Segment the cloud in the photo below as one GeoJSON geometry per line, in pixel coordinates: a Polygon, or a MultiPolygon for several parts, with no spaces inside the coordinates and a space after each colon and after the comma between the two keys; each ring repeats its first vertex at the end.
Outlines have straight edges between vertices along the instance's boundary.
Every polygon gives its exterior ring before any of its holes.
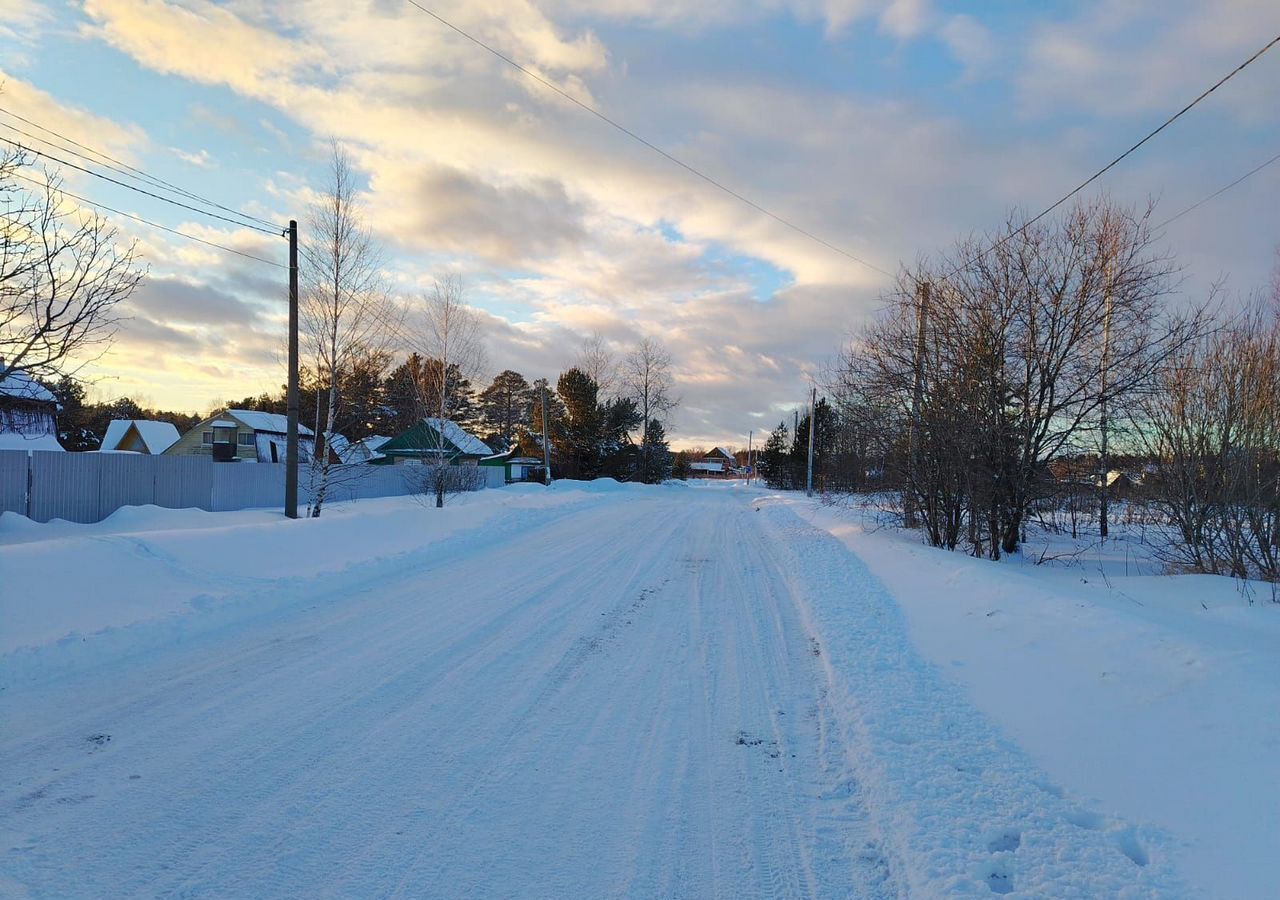
{"type": "Polygon", "coordinates": [[[201,149],[194,153],[189,152],[172,146],[170,150],[174,155],[191,165],[201,168],[211,168],[215,166],[215,162],[207,150],[201,149]]]}
{"type": "MultiPolygon", "coordinates": [[[[24,118],[38,123],[48,130],[85,142],[91,142],[94,147],[131,162],[136,161],[150,143],[146,133],[137,126],[120,124],[109,118],[63,102],[27,81],[0,69],[0,106],[24,118]]],[[[0,113],[0,122],[42,138],[56,139],[39,129],[0,113]]],[[[45,146],[25,136],[15,135],[17,139],[39,146],[45,146]]],[[[0,136],[9,134],[8,129],[0,131],[0,136]]]]}
{"type": "MultiPolygon", "coordinates": [[[[264,202],[297,215],[331,133],[350,146],[365,179],[368,218],[393,249],[396,284],[410,294],[445,267],[466,272],[473,302],[486,311],[494,364],[552,378],[572,362],[584,335],[599,331],[621,351],[646,334],[667,341],[677,359],[685,404],[675,420],[677,439],[719,443],[757,423],[770,428],[804,393],[804,377],[869,310],[887,279],[746,206],[609,128],[404,3],[379,0],[354,13],[346,0],[306,0],[293,4],[87,0],[84,34],[117,48],[153,71],[227,89],[259,103],[208,107],[218,93],[194,89],[190,116],[244,142],[286,123],[291,162],[257,173],[264,202]]],[[[1207,47],[1225,61],[1245,40],[1236,27],[1215,27],[1201,5],[1143,0],[1072,7],[1068,14],[1038,15],[1011,33],[1005,21],[945,13],[920,0],[809,0],[712,4],[639,0],[467,3],[441,5],[440,13],[745,196],[885,269],[945,246],[960,232],[998,227],[1008,206],[1046,203],[1089,171],[1125,121],[1101,128],[1091,103],[1110,117],[1172,96],[1198,75],[1175,72],[1181,49],[1207,47]],[[947,50],[966,73],[942,92],[911,94],[878,83],[880,58],[866,58],[867,79],[829,87],[716,53],[629,78],[627,53],[645,45],[619,42],[622,23],[689,33],[726,26],[749,39],[784,17],[826,25],[826,44],[836,46],[855,25],[893,57],[911,40],[920,52],[947,50]],[[981,76],[998,109],[968,103],[968,84],[981,76]],[[1020,71],[993,66],[997,56],[1020,60],[1020,71]],[[1008,116],[1010,91],[1026,118],[1008,116]]],[[[131,378],[174,368],[184,341],[197,341],[200,375],[166,380],[205,395],[239,395],[278,385],[283,272],[175,239],[144,235],[161,286],[137,299],[155,361],[126,339],[131,378]]],[[[1220,173],[1142,157],[1125,170],[1127,197],[1169,184],[1192,200],[1237,163],[1224,157],[1220,173]]],[[[269,236],[183,224],[182,229],[278,261],[284,248],[269,236]]],[[[1212,239],[1237,243],[1262,212],[1238,224],[1223,216],[1212,239]]]]}
{"type": "MultiPolygon", "coordinates": [[[[1217,0],[1211,3],[1188,0],[1128,0],[1125,4],[1095,1],[1073,8],[1074,16],[1036,24],[1029,38],[1025,66],[1016,80],[1024,114],[1047,116],[1065,110],[1126,117],[1154,111],[1175,111],[1262,46],[1280,22],[1274,4],[1245,0],[1217,0]]],[[[1245,119],[1275,122],[1277,115],[1265,58],[1214,97],[1214,105],[1245,119]]]]}
{"type": "Polygon", "coordinates": [[[939,36],[949,49],[954,59],[964,68],[966,80],[976,78],[996,58],[994,42],[989,30],[969,15],[960,14],[949,17],[939,30],[939,36]]]}
{"type": "Polygon", "coordinates": [[[915,38],[923,32],[930,18],[932,12],[929,0],[891,0],[879,17],[880,28],[895,37],[904,40],[915,38]]]}
{"type": "Polygon", "coordinates": [[[153,277],[144,281],[130,298],[129,303],[135,310],[153,319],[168,323],[250,326],[261,320],[259,308],[215,288],[171,277],[153,277]]]}

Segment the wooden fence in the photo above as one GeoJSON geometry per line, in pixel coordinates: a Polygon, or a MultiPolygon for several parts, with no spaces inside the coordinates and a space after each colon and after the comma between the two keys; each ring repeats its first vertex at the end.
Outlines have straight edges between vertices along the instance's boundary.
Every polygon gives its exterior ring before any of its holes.
{"type": "MultiPolygon", "coordinates": [[[[63,453],[43,451],[0,450],[0,512],[14,511],[39,522],[61,519],[83,523],[99,522],[123,506],[154,505],[170,508],[196,508],[213,511],[283,506],[286,465],[263,463],[215,463],[205,456],[153,456],[119,453],[63,453]]],[[[390,466],[349,465],[333,467],[327,502],[412,494],[423,490],[422,468],[414,465],[390,466]]],[[[505,483],[502,467],[480,467],[467,473],[468,487],[496,487],[505,483]]],[[[299,501],[303,508],[311,497],[310,472],[305,468],[300,472],[299,501]]]]}

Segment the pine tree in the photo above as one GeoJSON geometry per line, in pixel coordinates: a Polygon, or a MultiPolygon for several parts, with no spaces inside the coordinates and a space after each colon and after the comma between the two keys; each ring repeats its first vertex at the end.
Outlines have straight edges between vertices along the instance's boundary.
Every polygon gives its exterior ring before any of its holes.
{"type": "Polygon", "coordinates": [[[478,397],[479,415],[485,430],[484,436],[495,445],[494,450],[508,448],[518,440],[520,428],[528,428],[533,406],[540,401],[533,389],[521,374],[512,370],[505,370],[495,377],[493,381],[478,397]]]}
{"type": "Polygon", "coordinates": [[[599,472],[601,457],[602,411],[598,403],[598,388],[593,379],[577,368],[571,368],[559,376],[556,391],[566,411],[552,438],[556,456],[567,477],[588,480],[595,478],[599,472]]]}
{"type": "Polygon", "coordinates": [[[790,483],[790,459],[788,451],[789,433],[786,423],[781,421],[779,425],[769,436],[757,462],[759,473],[769,487],[776,489],[786,489],[792,487],[790,483]]]}
{"type": "Polygon", "coordinates": [[[665,436],[665,429],[659,420],[653,419],[646,430],[640,456],[641,463],[639,480],[648,484],[659,483],[671,477],[673,468],[672,457],[665,436]]]}

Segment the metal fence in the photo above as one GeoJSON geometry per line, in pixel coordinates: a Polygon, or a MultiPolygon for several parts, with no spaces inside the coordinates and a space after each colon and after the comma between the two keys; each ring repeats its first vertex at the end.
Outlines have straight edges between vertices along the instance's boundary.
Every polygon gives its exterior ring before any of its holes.
{"type": "MultiPolygon", "coordinates": [[[[41,523],[57,518],[82,523],[98,522],[123,506],[152,504],[169,508],[197,508],[212,511],[284,506],[285,465],[265,463],[215,463],[205,456],[153,456],[117,453],[63,453],[43,451],[0,450],[0,512],[15,511],[41,523]]],[[[349,465],[332,467],[327,502],[412,494],[424,490],[422,467],[414,465],[388,466],[349,465]]],[[[470,489],[501,486],[505,481],[502,467],[479,467],[467,473],[464,485],[470,489]]],[[[306,505],[312,496],[309,473],[305,467],[300,474],[300,505],[306,505]]]]}

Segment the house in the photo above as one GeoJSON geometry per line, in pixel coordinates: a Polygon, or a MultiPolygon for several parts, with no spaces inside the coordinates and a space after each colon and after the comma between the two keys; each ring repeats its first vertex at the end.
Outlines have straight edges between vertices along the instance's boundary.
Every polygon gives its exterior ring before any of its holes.
{"type": "MultiPolygon", "coordinates": [[[[227,409],[199,423],[180,438],[165,451],[165,455],[212,455],[215,461],[239,462],[287,462],[287,415],[239,409],[227,409]]],[[[303,460],[314,454],[314,432],[306,426],[298,424],[299,445],[303,460]]]]}
{"type": "Polygon", "coordinates": [[[435,418],[426,418],[402,434],[380,445],[378,451],[393,464],[403,464],[414,461],[429,462],[440,460],[456,465],[478,465],[480,460],[494,455],[492,450],[482,441],[467,432],[454,422],[435,418]]]}
{"type": "MultiPolygon", "coordinates": [[[[0,449],[41,450],[62,452],[64,448],[58,443],[56,419],[58,405],[53,393],[22,370],[13,369],[0,380],[0,449]]],[[[0,370],[4,363],[0,359],[0,370]]]]}
{"type": "Polygon", "coordinates": [[[514,445],[504,453],[492,455],[481,459],[478,464],[482,466],[502,466],[505,471],[505,479],[508,484],[540,480],[539,474],[543,468],[544,462],[541,458],[517,456],[518,446],[514,445]]]}
{"type": "Polygon", "coordinates": [[[736,456],[724,447],[717,447],[698,460],[692,461],[690,465],[691,474],[697,477],[727,477],[738,474],[736,456]]]}
{"type": "Polygon", "coordinates": [[[380,447],[392,439],[388,436],[374,435],[349,444],[345,452],[339,452],[340,457],[344,463],[352,464],[367,463],[374,463],[386,458],[380,451],[380,447]]]}
{"type": "Polygon", "coordinates": [[[179,440],[180,435],[173,423],[150,420],[112,420],[108,427],[100,448],[100,452],[133,452],[158,456],[179,440]]]}

